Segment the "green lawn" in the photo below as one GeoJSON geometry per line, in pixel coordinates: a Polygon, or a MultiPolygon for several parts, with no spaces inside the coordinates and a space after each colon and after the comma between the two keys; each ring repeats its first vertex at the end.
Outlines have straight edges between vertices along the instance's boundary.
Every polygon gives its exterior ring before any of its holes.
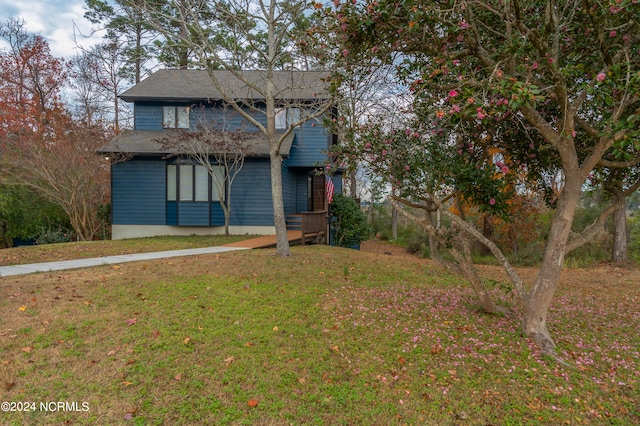
{"type": "Polygon", "coordinates": [[[519,306],[495,286],[496,296],[513,310],[513,316],[493,317],[478,312],[473,293],[456,278],[423,260],[320,246],[294,247],[291,258],[276,258],[271,250],[257,250],[135,263],[0,279],[0,325],[0,401],[37,403],[34,412],[0,412],[0,424],[80,424],[327,425],[434,425],[607,424],[630,425],[640,423],[640,312],[640,288],[635,284],[602,292],[592,284],[566,285],[559,290],[550,318],[550,329],[558,343],[558,354],[570,364],[567,368],[541,354],[519,331],[519,306]],[[51,412],[41,411],[39,403],[55,401],[78,404],[51,412]]]}

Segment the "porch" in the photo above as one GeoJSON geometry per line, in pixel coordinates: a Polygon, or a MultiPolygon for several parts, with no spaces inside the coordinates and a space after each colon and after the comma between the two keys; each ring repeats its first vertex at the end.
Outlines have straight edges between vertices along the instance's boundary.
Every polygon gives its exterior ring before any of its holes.
{"type": "MultiPolygon", "coordinates": [[[[327,210],[322,211],[308,212],[287,216],[287,237],[290,245],[301,245],[310,244],[327,243],[327,230],[328,226],[327,219],[327,210]]],[[[223,247],[246,248],[254,249],[257,248],[268,248],[276,246],[276,235],[266,235],[224,245],[223,247]]]]}

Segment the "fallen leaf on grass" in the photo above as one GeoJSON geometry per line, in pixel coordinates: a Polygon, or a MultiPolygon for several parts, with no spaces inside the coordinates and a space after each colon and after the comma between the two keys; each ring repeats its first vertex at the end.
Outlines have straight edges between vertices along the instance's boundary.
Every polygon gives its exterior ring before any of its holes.
{"type": "Polygon", "coordinates": [[[160,331],[156,330],[155,331],[154,329],[152,333],[154,338],[158,338],[160,335],[161,334],[160,331]]]}
{"type": "Polygon", "coordinates": [[[190,337],[187,337],[183,340],[183,344],[186,345],[190,342],[190,337]]]}
{"type": "Polygon", "coordinates": [[[15,382],[6,382],[4,386],[4,388],[6,391],[10,391],[15,385],[15,382]]]}
{"type": "Polygon", "coordinates": [[[225,358],[224,361],[226,366],[228,366],[234,362],[235,360],[235,359],[232,355],[231,357],[225,358]]]}
{"type": "Polygon", "coordinates": [[[256,407],[258,404],[258,400],[256,399],[249,399],[247,403],[249,407],[256,407]]]}
{"type": "Polygon", "coordinates": [[[178,374],[174,377],[176,381],[181,381],[182,378],[182,374],[180,373],[178,374]]]}
{"type": "Polygon", "coordinates": [[[137,318],[133,318],[126,320],[126,323],[130,326],[137,323],[137,318]]]}
{"type": "Polygon", "coordinates": [[[28,308],[24,305],[23,305],[19,307],[19,311],[23,312],[28,308]]]}
{"type": "Polygon", "coordinates": [[[30,353],[31,352],[33,348],[31,347],[25,347],[20,349],[23,350],[21,351],[28,353],[30,353]]]}

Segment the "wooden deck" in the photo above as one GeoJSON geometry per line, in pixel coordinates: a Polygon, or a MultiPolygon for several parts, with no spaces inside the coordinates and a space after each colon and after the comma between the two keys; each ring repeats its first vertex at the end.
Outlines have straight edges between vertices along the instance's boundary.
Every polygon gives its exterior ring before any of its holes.
{"type": "MultiPolygon", "coordinates": [[[[267,235],[227,244],[226,244],[221,247],[249,248],[250,249],[265,248],[276,247],[276,235],[267,235]]],[[[290,245],[301,244],[302,230],[288,230],[287,234],[290,245]]],[[[309,240],[310,238],[308,233],[305,239],[309,240]]]]}

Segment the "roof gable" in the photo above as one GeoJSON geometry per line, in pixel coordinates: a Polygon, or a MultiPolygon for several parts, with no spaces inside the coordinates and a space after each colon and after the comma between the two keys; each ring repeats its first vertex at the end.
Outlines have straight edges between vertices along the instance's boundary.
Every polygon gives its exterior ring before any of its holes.
{"type": "MultiPolygon", "coordinates": [[[[212,71],[212,75],[219,83],[224,92],[219,91],[214,84],[207,70],[162,69],[154,73],[120,95],[121,99],[129,102],[140,101],[172,101],[176,102],[221,100],[230,97],[234,99],[255,100],[265,99],[263,95],[229,71],[212,71]]],[[[328,86],[329,73],[313,71],[276,71],[273,80],[276,87],[276,99],[289,100],[300,100],[329,99],[328,86]]],[[[266,71],[236,71],[254,86],[260,88],[266,86],[266,71]]]]}

